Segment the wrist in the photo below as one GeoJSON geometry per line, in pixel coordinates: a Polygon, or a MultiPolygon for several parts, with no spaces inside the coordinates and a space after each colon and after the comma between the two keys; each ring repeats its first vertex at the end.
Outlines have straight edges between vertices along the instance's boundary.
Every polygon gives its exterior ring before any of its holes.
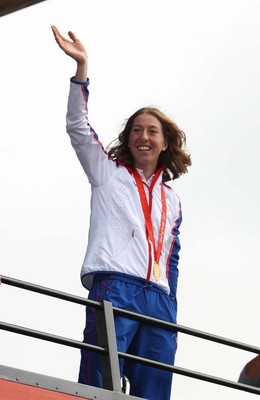
{"type": "Polygon", "coordinates": [[[77,68],[76,73],[74,79],[81,82],[86,82],[87,80],[87,63],[77,63],[77,68]]]}

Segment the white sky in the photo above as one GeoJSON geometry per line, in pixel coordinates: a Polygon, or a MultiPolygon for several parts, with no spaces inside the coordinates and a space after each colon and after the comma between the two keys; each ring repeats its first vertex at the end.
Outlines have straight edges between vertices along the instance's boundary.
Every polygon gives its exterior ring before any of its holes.
{"type": "MultiPolygon", "coordinates": [[[[122,123],[130,114],[143,105],[155,105],[170,115],[186,133],[188,148],[194,161],[189,173],[173,184],[182,201],[184,220],[181,233],[182,245],[178,294],[179,308],[178,323],[259,347],[259,297],[260,193],[258,176],[260,77],[260,0],[160,0],[72,0],[49,0],[0,19],[1,52],[0,185],[1,190],[0,213],[0,274],[86,297],[88,292],[81,286],[79,275],[86,247],[88,227],[90,187],[65,133],[65,118],[69,81],[75,70],[74,62],[62,53],[53,39],[50,26],[55,23],[63,34],[72,29],[85,44],[89,54],[91,88],[89,108],[91,122],[105,146],[118,135],[122,123]]],[[[84,326],[84,307],[2,285],[0,289],[0,320],[80,340],[84,326]]],[[[27,370],[76,381],[80,351],[0,331],[1,352],[0,363],[27,370]]],[[[255,355],[180,334],[176,365],[236,381],[244,364],[255,355]]],[[[250,400],[253,395],[175,375],[173,390],[173,400],[208,399],[250,400]]]]}

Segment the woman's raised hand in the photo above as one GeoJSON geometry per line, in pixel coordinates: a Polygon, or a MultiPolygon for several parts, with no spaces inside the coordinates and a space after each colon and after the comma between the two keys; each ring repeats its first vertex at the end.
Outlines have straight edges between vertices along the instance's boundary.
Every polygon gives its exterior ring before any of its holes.
{"type": "Polygon", "coordinates": [[[71,40],[69,40],[60,34],[56,26],[52,26],[51,28],[54,35],[55,39],[59,46],[65,53],[76,61],[78,65],[77,74],[76,72],[75,78],[84,82],[87,78],[87,61],[88,63],[87,53],[84,46],[81,42],[75,35],[75,34],[69,30],[68,35],[71,40]]]}

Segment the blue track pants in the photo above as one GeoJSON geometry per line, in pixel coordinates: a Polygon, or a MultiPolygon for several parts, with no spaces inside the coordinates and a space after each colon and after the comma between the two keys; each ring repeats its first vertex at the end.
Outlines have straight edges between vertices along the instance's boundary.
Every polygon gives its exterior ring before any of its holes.
{"type": "MultiPolygon", "coordinates": [[[[149,283],[144,280],[121,274],[99,274],[95,279],[89,295],[89,299],[97,301],[107,300],[112,302],[112,306],[171,322],[176,323],[176,301],[169,298],[168,294],[157,285],[149,283]]],[[[115,323],[118,351],[125,352],[164,363],[173,365],[177,345],[176,341],[177,337],[176,333],[155,326],[119,316],[115,316],[115,323]]],[[[120,373],[126,375],[130,382],[130,394],[150,400],[169,400],[171,393],[172,373],[155,368],[128,361],[120,360],[120,373]]],[[[79,383],[102,387],[102,379],[98,354],[82,350],[79,378],[79,383]]],[[[95,322],[95,310],[91,307],[86,307],[86,327],[84,331],[84,342],[88,343],[97,344],[97,338],[95,322]]]]}

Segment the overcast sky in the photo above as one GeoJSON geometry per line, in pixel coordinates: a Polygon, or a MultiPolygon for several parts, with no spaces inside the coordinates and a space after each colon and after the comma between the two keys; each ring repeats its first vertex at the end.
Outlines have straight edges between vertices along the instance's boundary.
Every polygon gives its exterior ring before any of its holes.
{"type": "MultiPolygon", "coordinates": [[[[0,244],[0,274],[86,297],[88,292],[80,285],[80,270],[87,243],[90,191],[89,184],[71,147],[64,127],[70,77],[76,72],[74,62],[64,55],[53,39],[50,27],[54,23],[63,34],[72,29],[85,44],[89,55],[90,96],[89,107],[91,123],[105,146],[117,136],[125,119],[141,106],[154,104],[172,117],[187,135],[187,147],[192,156],[193,163],[189,173],[172,184],[181,199],[184,219],[181,231],[182,245],[178,294],[178,320],[180,324],[253,345],[259,346],[260,216],[259,162],[260,128],[259,108],[260,100],[260,0],[130,0],[50,0],[0,18],[1,85],[0,98],[1,113],[0,124],[0,244]]],[[[2,285],[0,289],[0,320],[80,340],[84,326],[84,307],[63,302],[2,285]]],[[[1,353],[0,364],[76,381],[80,351],[0,331],[1,353]]],[[[179,335],[179,346],[175,365],[236,381],[243,366],[254,354],[210,343],[184,335],[179,335]]],[[[210,399],[248,400],[256,396],[175,375],[173,389],[173,400],[210,399]]]]}

